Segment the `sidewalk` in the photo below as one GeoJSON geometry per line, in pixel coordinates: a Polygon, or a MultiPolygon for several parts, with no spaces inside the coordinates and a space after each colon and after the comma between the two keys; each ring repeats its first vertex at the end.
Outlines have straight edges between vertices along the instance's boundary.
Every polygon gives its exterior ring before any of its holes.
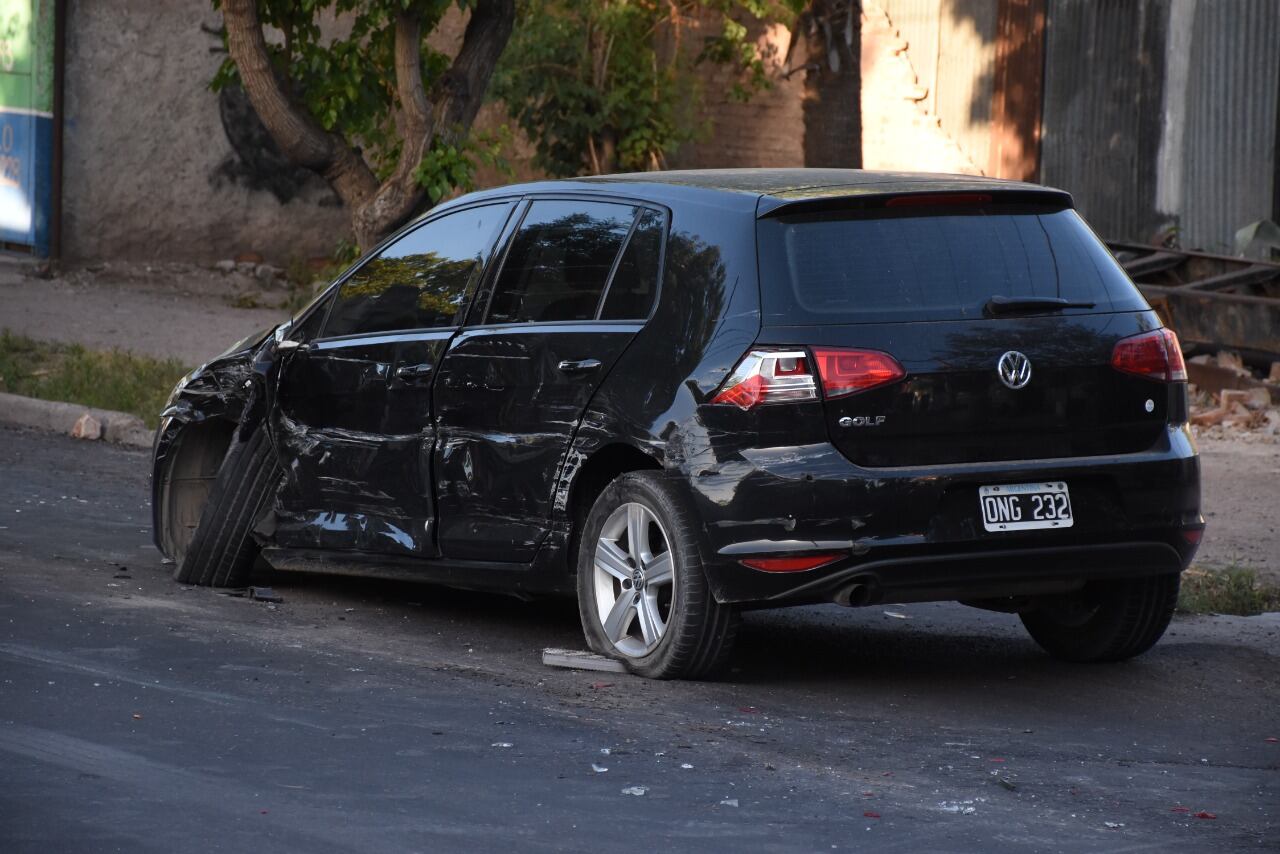
{"type": "Polygon", "coordinates": [[[106,266],[96,272],[77,270],[57,279],[43,280],[30,275],[30,262],[0,259],[0,329],[41,340],[78,344],[101,351],[116,348],[159,358],[172,358],[193,367],[217,355],[244,336],[287,319],[289,312],[278,308],[239,308],[230,303],[237,298],[281,302],[287,295],[278,290],[263,290],[248,278],[181,264],[106,266]]]}

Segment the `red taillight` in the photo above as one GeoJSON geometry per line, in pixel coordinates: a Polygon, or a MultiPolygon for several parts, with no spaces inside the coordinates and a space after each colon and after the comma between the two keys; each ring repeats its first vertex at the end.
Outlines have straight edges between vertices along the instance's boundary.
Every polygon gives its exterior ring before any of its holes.
{"type": "Polygon", "coordinates": [[[740,563],[750,568],[768,572],[794,572],[810,570],[833,563],[844,556],[840,553],[824,553],[800,556],[760,558],[750,558],[742,559],[740,563]]]}
{"type": "Polygon", "coordinates": [[[760,403],[792,402],[817,399],[816,383],[806,353],[801,350],[767,350],[761,349],[748,352],[725,383],[721,391],[712,399],[712,403],[733,404],[746,411],[760,403]]]}
{"type": "Polygon", "coordinates": [[[1186,381],[1187,377],[1185,364],[1177,337],[1172,330],[1163,328],[1122,339],[1115,344],[1110,363],[1116,370],[1166,382],[1186,381]]]}
{"type": "Polygon", "coordinates": [[[817,400],[818,379],[826,398],[838,398],[900,380],[906,375],[905,369],[891,356],[879,351],[841,348],[813,347],[810,354],[798,349],[775,350],[765,349],[752,350],[745,356],[713,399],[712,403],[733,404],[747,411],[757,404],[817,400]]]}
{"type": "Polygon", "coordinates": [[[1202,539],[1204,531],[1203,527],[1199,528],[1190,528],[1182,530],[1182,535],[1185,541],[1190,545],[1198,545],[1202,539]]]}
{"type": "Polygon", "coordinates": [[[907,375],[904,369],[892,356],[879,351],[814,347],[813,354],[826,398],[837,398],[898,381],[907,375]]]}

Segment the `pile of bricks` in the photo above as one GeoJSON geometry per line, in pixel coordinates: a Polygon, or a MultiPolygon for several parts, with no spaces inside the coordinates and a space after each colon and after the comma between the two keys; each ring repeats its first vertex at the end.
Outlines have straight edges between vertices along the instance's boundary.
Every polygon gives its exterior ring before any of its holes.
{"type": "Polygon", "coordinates": [[[1189,389],[1192,424],[1200,435],[1211,437],[1246,436],[1252,439],[1280,441],[1280,362],[1273,362],[1266,378],[1258,376],[1244,364],[1237,354],[1224,351],[1215,356],[1201,355],[1187,361],[1191,381],[1189,389]]]}

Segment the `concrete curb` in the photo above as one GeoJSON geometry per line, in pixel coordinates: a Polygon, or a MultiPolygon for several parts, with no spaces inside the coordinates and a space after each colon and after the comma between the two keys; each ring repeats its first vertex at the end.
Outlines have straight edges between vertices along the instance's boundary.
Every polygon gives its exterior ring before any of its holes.
{"type": "Polygon", "coordinates": [[[153,433],[138,416],[125,413],[91,408],[79,404],[43,400],[0,392],[0,423],[49,431],[84,439],[100,439],[131,447],[148,448],[152,447],[153,433]]]}

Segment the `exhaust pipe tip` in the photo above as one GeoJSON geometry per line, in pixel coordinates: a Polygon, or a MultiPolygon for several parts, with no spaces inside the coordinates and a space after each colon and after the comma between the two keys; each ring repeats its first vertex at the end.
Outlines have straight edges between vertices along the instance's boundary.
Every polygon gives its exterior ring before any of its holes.
{"type": "Polygon", "coordinates": [[[860,607],[872,604],[879,596],[879,586],[876,579],[872,577],[861,577],[855,579],[850,583],[839,590],[834,598],[835,603],[848,607],[860,607]]]}

